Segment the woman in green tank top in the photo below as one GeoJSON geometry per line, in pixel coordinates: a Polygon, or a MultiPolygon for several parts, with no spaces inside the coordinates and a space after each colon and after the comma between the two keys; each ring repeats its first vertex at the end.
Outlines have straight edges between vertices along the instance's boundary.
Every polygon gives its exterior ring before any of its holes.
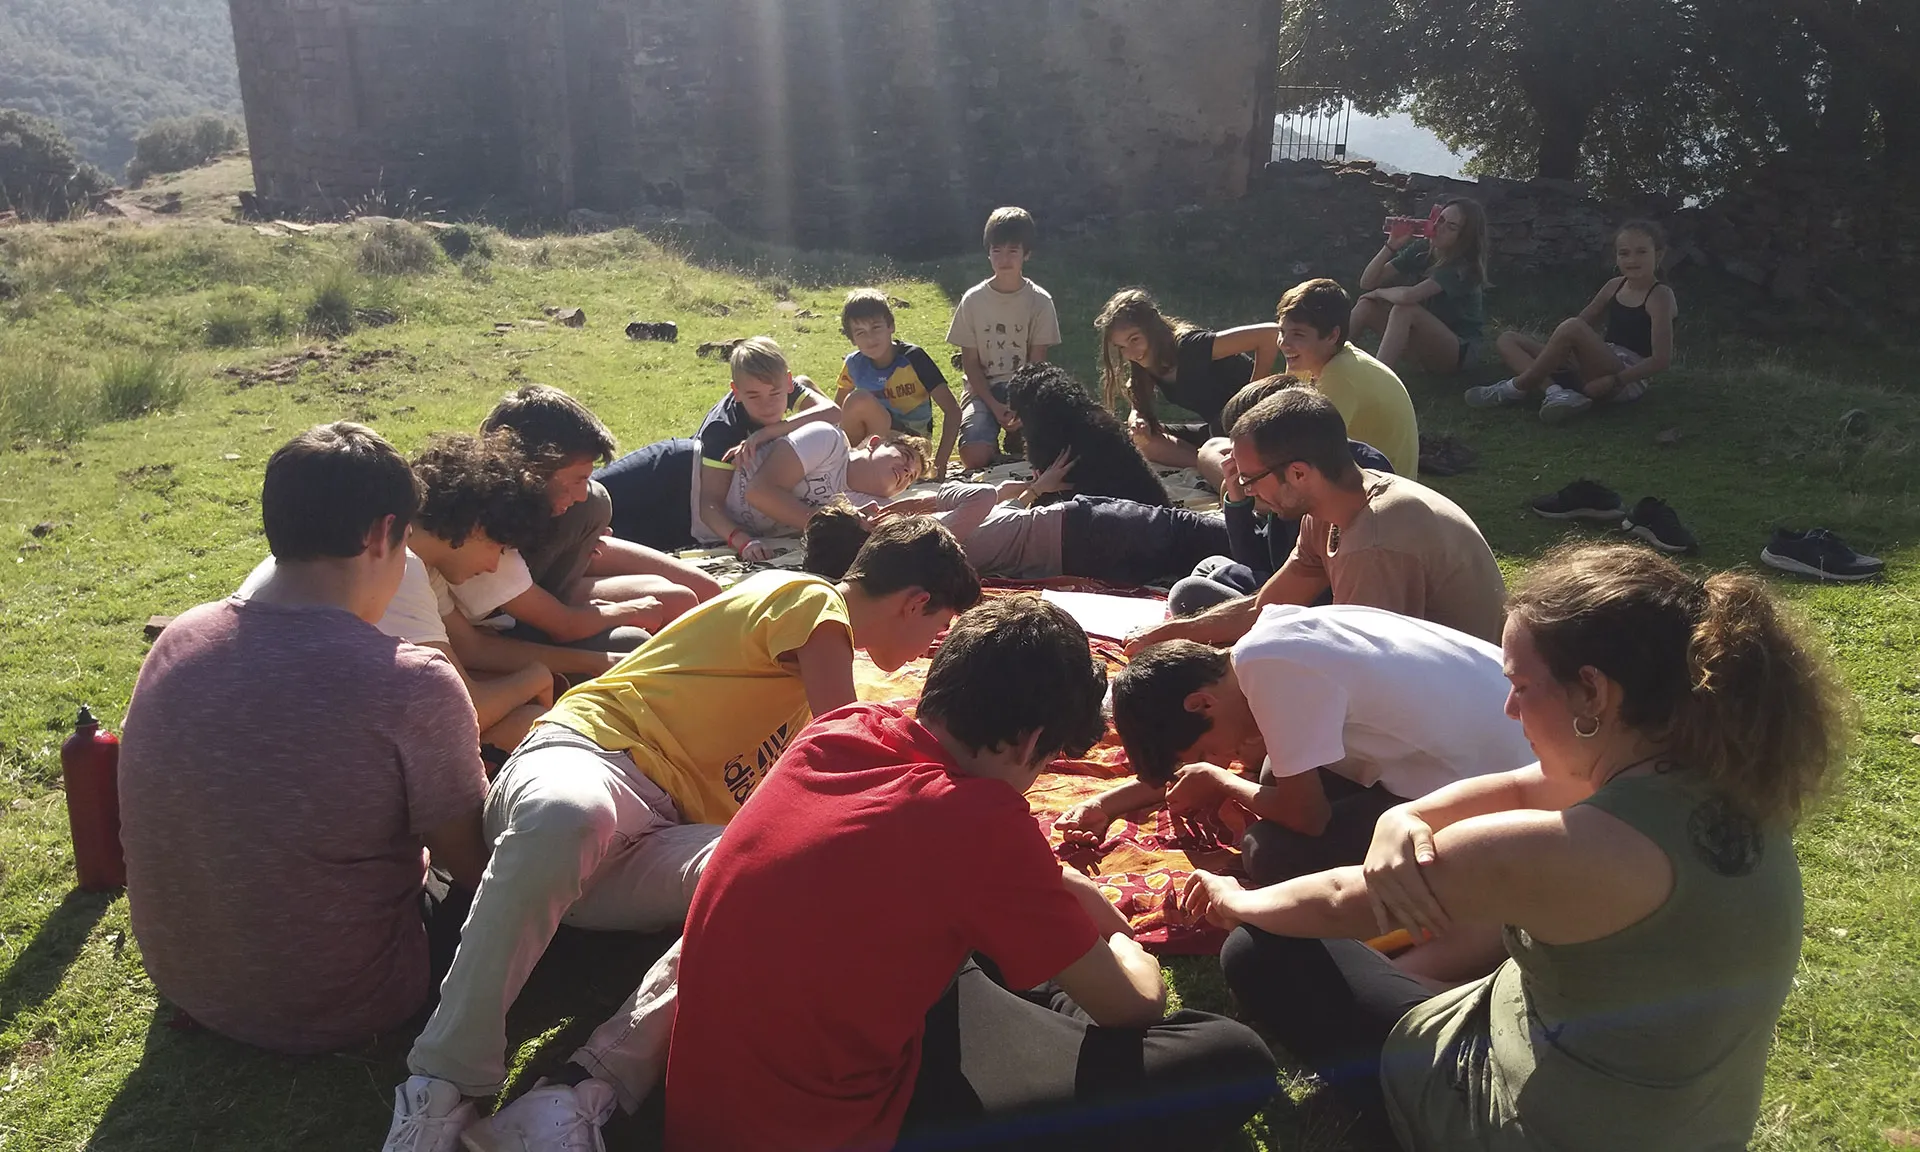
{"type": "Polygon", "coordinates": [[[1698,581],[1667,559],[1633,545],[1563,548],[1540,562],[1511,597],[1503,645],[1511,688],[1506,713],[1520,721],[1540,763],[1517,772],[1472,778],[1391,810],[1380,819],[1366,864],[1249,891],[1233,880],[1198,871],[1181,897],[1184,912],[1235,930],[1221,958],[1241,1008],[1411,1149],[1744,1150],[1758,1114],[1767,1048],[1799,956],[1802,896],[1790,831],[1843,753],[1849,709],[1828,664],[1757,579],[1731,572],[1698,581]],[[1498,929],[1508,956],[1491,974],[1450,988],[1429,982],[1357,941],[1398,926],[1457,956],[1498,929]]]}

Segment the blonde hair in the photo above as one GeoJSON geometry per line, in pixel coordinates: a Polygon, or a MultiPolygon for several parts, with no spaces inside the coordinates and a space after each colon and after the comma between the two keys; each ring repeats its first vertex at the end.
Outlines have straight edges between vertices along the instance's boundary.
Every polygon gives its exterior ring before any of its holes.
{"type": "Polygon", "coordinates": [[[1123,393],[1131,407],[1145,419],[1156,433],[1160,428],[1155,406],[1157,381],[1176,366],[1179,338],[1199,327],[1183,319],[1164,315],[1149,292],[1139,286],[1119,290],[1107,303],[1094,322],[1100,341],[1100,362],[1105,406],[1116,411],[1123,393]],[[1134,327],[1146,336],[1149,346],[1149,365],[1130,363],[1110,339],[1115,327],[1134,327]]]}
{"type": "Polygon", "coordinates": [[[1843,760],[1853,724],[1854,704],[1834,674],[1830,658],[1755,576],[1729,571],[1698,580],[1669,559],[1634,544],[1589,544],[1556,548],[1529,572],[1508,600],[1509,619],[1524,627],[1557,680],[1571,682],[1590,666],[1622,686],[1621,720],[1666,747],[1678,765],[1698,771],[1722,797],[1759,821],[1794,823],[1843,760]]]}
{"type": "Polygon", "coordinates": [[[745,376],[779,383],[784,381],[791,371],[781,347],[769,336],[756,336],[741,341],[729,355],[730,370],[734,378],[745,376]]]}
{"type": "Polygon", "coordinates": [[[925,437],[894,431],[881,436],[881,447],[892,445],[914,464],[914,476],[916,481],[928,478],[932,471],[932,446],[925,437]]]}

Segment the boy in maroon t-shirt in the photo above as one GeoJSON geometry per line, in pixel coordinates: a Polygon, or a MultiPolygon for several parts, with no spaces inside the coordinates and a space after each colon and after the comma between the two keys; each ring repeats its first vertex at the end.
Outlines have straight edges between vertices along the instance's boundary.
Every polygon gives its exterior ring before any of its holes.
{"type": "Polygon", "coordinates": [[[667,1076],[668,1152],[878,1149],[937,1135],[941,1147],[1018,1147],[1023,1133],[1048,1149],[1201,1147],[1235,1129],[1274,1089],[1272,1057],[1253,1032],[1231,1021],[1186,1011],[1163,1021],[1165,989],[1158,969],[1093,883],[1059,867],[1022,794],[1052,758],[1083,753],[1101,735],[1105,676],[1078,625],[1053,605],[1027,597],[996,600],[960,617],[932,663],[916,719],[891,706],[855,704],[821,718],[797,739],[723,836],[699,885],[687,922],[667,1076]]]}

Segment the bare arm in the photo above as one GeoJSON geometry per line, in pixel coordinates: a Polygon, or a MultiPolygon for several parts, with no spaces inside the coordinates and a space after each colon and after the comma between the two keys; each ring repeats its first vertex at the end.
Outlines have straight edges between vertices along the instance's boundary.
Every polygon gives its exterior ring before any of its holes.
{"type": "Polygon", "coordinates": [[[1181,787],[1190,777],[1194,782],[1195,808],[1217,805],[1220,799],[1232,799],[1258,817],[1276,823],[1307,836],[1320,836],[1331,820],[1331,807],[1316,770],[1278,778],[1271,784],[1258,783],[1228,769],[1212,765],[1195,765],[1182,770],[1168,796],[1169,805],[1180,805],[1186,800],[1181,787]]]}
{"type": "Polygon", "coordinates": [[[794,660],[803,685],[811,714],[817,717],[854,702],[856,698],[853,674],[853,647],[850,634],[845,626],[835,622],[825,622],[816,627],[804,645],[792,652],[780,654],[780,661],[794,660]]]}
{"type": "Polygon", "coordinates": [[[565,643],[586,638],[615,627],[632,626],[650,630],[658,628],[665,619],[664,608],[657,599],[646,597],[617,603],[597,602],[577,606],[564,603],[536,584],[500,607],[502,611],[546,634],[556,642],[565,643]]]}
{"type": "Polygon", "coordinates": [[[1164,1017],[1166,992],[1158,961],[1146,953],[1131,937],[1116,931],[1055,977],[1056,982],[1099,1026],[1115,1028],[1144,1028],[1157,1023],[1164,1017]]]}
{"type": "Polygon", "coordinates": [[[699,514],[702,522],[713,534],[728,542],[728,546],[737,549],[743,545],[735,543],[735,537],[742,536],[749,537],[732,518],[726,509],[726,500],[735,472],[735,468],[714,466],[704,459],[701,463],[699,514]]]}
{"type": "Polygon", "coordinates": [[[658,576],[691,591],[697,600],[703,602],[716,596],[722,591],[720,584],[698,568],[664,552],[609,535],[603,535],[585,573],[590,577],[606,577],[636,575],[658,576]]]}
{"type": "MultiPolygon", "coordinates": [[[[599,652],[538,643],[504,637],[491,630],[476,627],[456,611],[442,618],[451,639],[453,652],[459,654],[455,664],[482,671],[509,672],[537,663],[563,675],[596,676],[608,670],[621,659],[621,653],[599,652]]],[[[483,719],[482,728],[490,727],[483,719]]]]}
{"type": "Polygon", "coordinates": [[[984,365],[976,348],[964,347],[961,350],[961,366],[967,392],[974,398],[983,402],[989,402],[993,400],[988,379],[985,372],[984,365]]]}
{"type": "Polygon", "coordinates": [[[1030,363],[1042,363],[1046,361],[1052,346],[1043,344],[1029,344],[1027,360],[1030,363]]]}
{"type": "Polygon", "coordinates": [[[1131,812],[1157,806],[1165,800],[1165,787],[1136,779],[1118,785],[1073,806],[1054,821],[1053,829],[1061,833],[1064,843],[1097,844],[1105,840],[1107,829],[1116,818],[1131,812]]]}
{"type": "Polygon", "coordinates": [[[1577,318],[1596,330],[1600,330],[1608,305],[1624,282],[1625,277],[1614,277],[1605,283],[1578,315],[1577,318]]]}
{"type": "Polygon", "coordinates": [[[461,887],[469,891],[477,889],[489,855],[489,847],[483,833],[480,805],[475,805],[471,811],[446,822],[423,835],[422,841],[430,853],[433,865],[446,870],[461,887]]]}
{"type": "Polygon", "coordinates": [[[1400,285],[1406,282],[1397,268],[1391,267],[1391,261],[1398,253],[1398,249],[1384,244],[1369,263],[1361,275],[1359,286],[1363,292],[1400,285]]]}
{"type": "Polygon", "coordinates": [[[790,529],[797,535],[803,532],[815,509],[793,495],[792,488],[802,480],[805,474],[805,466],[790,442],[783,441],[773,445],[748,482],[745,495],[748,503],[769,518],[790,529]]]}
{"type": "Polygon", "coordinates": [[[932,399],[939,410],[940,435],[934,462],[934,480],[944,480],[957,442],[961,417],[959,403],[948,386],[941,384],[932,389],[932,399]]]}
{"type": "Polygon", "coordinates": [[[1444,289],[1437,281],[1430,277],[1415,284],[1383,287],[1372,290],[1367,294],[1391,304],[1404,305],[1419,304],[1443,293],[1444,289]]]}

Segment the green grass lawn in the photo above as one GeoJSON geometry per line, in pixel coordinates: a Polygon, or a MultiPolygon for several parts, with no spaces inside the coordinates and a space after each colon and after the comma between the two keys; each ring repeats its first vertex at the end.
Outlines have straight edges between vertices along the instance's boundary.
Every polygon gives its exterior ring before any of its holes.
{"type": "MultiPolygon", "coordinates": [[[[724,367],[694,353],[700,342],[769,332],[790,351],[796,370],[831,380],[846,349],[837,305],[846,288],[875,282],[904,301],[899,332],[944,360],[951,303],[987,271],[980,256],[896,268],[862,258],[774,252],[715,236],[689,237],[673,251],[630,231],[591,237],[482,235],[492,253],[395,277],[363,274],[357,242],[343,234],[268,237],[219,219],[213,204],[245,174],[232,163],[178,178],[192,200],[185,220],[158,229],[88,223],[0,231],[0,263],[22,290],[0,313],[0,837],[0,1149],[374,1149],[382,1136],[411,1033],[342,1055],[287,1060],[179,1029],[143,973],[123,899],[73,893],[57,748],[83,702],[116,729],[144,651],[143,620],[226,594],[265,552],[255,501],[266,456],[300,427],[344,417],[370,423],[410,453],[434,430],[472,428],[498,395],[526,380],[562,386],[598,411],[628,447],[689,432],[726,383],[724,367]],[[402,319],[328,342],[300,331],[322,289],[402,319]],[[676,320],[678,343],[630,343],[621,332],[628,319],[676,320]],[[268,380],[258,370],[293,353],[331,345],[337,351],[268,380]],[[584,307],[586,328],[540,325],[543,305],[584,307]]],[[[1920,1130],[1920,753],[1911,738],[1920,728],[1920,408],[1910,336],[1834,339],[1743,324],[1739,297],[1681,269],[1682,359],[1643,404],[1552,430],[1515,411],[1468,412],[1459,388],[1503,374],[1484,363],[1466,381],[1411,381],[1425,430],[1454,432],[1481,453],[1476,471],[1432,482],[1473,514],[1512,575],[1565,532],[1524,512],[1524,499],[1583,475],[1671,502],[1700,538],[1702,568],[1752,564],[1772,525],[1827,526],[1890,563],[1886,582],[1840,589],[1777,584],[1831,642],[1863,712],[1860,738],[1845,781],[1798,837],[1807,890],[1804,959],[1776,1037],[1757,1149],[1887,1148],[1886,1130],[1920,1130]],[[1853,408],[1867,414],[1851,435],[1839,418],[1853,408]]],[[[1261,202],[1194,217],[1143,218],[1044,249],[1029,271],[1055,294],[1067,339],[1054,358],[1093,380],[1092,314],[1116,287],[1147,282],[1169,308],[1218,327],[1264,319],[1301,262],[1315,275],[1355,276],[1355,259],[1315,237],[1293,237],[1261,202]]],[[[661,941],[563,932],[510,1020],[517,1086],[553,1066],[627,994],[661,941]]],[[[1378,1148],[1298,1077],[1248,1130],[1250,1148],[1378,1148]]],[[[1579,307],[1595,285],[1581,276],[1502,282],[1489,298],[1498,323],[1537,327],[1579,307]]],[[[1212,961],[1177,961],[1168,973],[1187,1005],[1228,1009],[1212,961]]],[[[634,1126],[615,1125],[609,1144],[640,1147],[634,1126]]]]}

